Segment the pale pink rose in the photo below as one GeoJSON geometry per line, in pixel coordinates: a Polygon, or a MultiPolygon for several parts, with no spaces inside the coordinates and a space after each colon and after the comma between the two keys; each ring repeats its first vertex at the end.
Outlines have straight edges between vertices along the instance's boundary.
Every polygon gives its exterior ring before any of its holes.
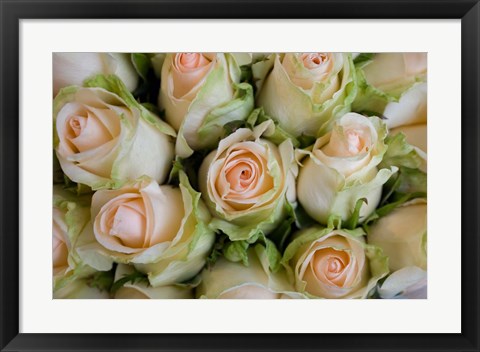
{"type": "Polygon", "coordinates": [[[171,53],[166,55],[162,63],[161,74],[161,85],[158,100],[159,109],[164,112],[165,120],[178,132],[175,147],[176,155],[186,158],[192,155],[195,150],[212,149],[217,146],[225,131],[223,127],[227,122],[241,120],[245,120],[250,114],[254,107],[253,88],[246,82],[241,83],[241,70],[236,56],[228,53],[171,53]]]}
{"type": "MultiPolygon", "coordinates": [[[[173,95],[177,98],[181,98],[191,91],[205,76],[211,68],[212,62],[215,58],[211,55],[198,53],[177,53],[174,58],[172,67],[173,95]]],[[[178,125],[173,127],[178,129],[178,125]]]]}
{"type": "Polygon", "coordinates": [[[360,222],[374,211],[380,201],[383,185],[394,171],[386,169],[379,170],[377,166],[381,161],[386,147],[383,141],[387,132],[383,123],[376,117],[369,118],[356,113],[347,113],[336,121],[333,126],[332,131],[318,138],[310,151],[299,151],[299,154],[305,153],[309,156],[301,160],[302,166],[300,170],[297,182],[297,192],[299,201],[309,215],[322,224],[327,224],[329,217],[333,214],[341,216],[344,221],[350,218],[358,199],[366,198],[367,202],[362,207],[360,211],[360,222]]]}
{"type": "MultiPolygon", "coordinates": [[[[316,82],[322,82],[327,81],[334,72],[335,66],[335,57],[333,53],[305,53],[299,54],[287,53],[282,61],[282,65],[293,83],[302,88],[307,90],[311,89],[316,82]]],[[[339,81],[338,76],[335,76],[331,85],[327,91],[322,96],[322,100],[331,98],[334,92],[338,90],[339,86],[339,81]]]]}
{"type": "Polygon", "coordinates": [[[154,182],[142,184],[131,187],[124,187],[118,190],[104,191],[99,191],[94,194],[92,201],[92,211],[95,215],[94,228],[94,233],[97,240],[102,246],[112,251],[127,254],[138,253],[160,243],[171,242],[177,234],[181,226],[181,221],[184,215],[184,208],[180,189],[167,185],[159,186],[154,182]]]}
{"type": "Polygon", "coordinates": [[[348,297],[357,291],[365,287],[368,281],[369,273],[368,262],[365,253],[362,238],[355,239],[344,235],[340,232],[334,231],[329,234],[320,238],[305,246],[297,258],[295,266],[295,274],[297,282],[306,282],[305,291],[314,296],[325,298],[341,298],[348,297]]]}
{"type": "Polygon", "coordinates": [[[324,130],[333,120],[337,114],[341,114],[350,110],[349,105],[355,94],[355,68],[350,54],[342,53],[287,53],[285,54],[273,54],[268,59],[252,65],[252,70],[257,82],[263,82],[257,94],[256,105],[263,108],[266,114],[278,122],[280,127],[295,137],[305,135],[317,137],[324,134],[324,130]],[[273,65],[271,70],[265,69],[273,65]]]}
{"type": "Polygon", "coordinates": [[[244,230],[221,228],[224,232],[238,239],[249,237],[255,230],[256,226],[265,226],[261,223],[269,218],[269,225],[262,230],[268,232],[273,225],[281,216],[286,199],[295,200],[294,179],[297,170],[293,157],[293,146],[289,140],[278,146],[267,140],[259,137],[272,125],[268,122],[258,126],[253,131],[245,128],[238,130],[220,142],[219,148],[210,153],[204,160],[199,171],[199,183],[202,194],[211,210],[216,216],[227,221],[234,226],[240,226],[244,230]]]}
{"type": "Polygon", "coordinates": [[[207,74],[217,65],[217,56],[214,54],[190,53],[178,53],[174,54],[168,54],[163,65],[162,74],[161,90],[159,97],[159,104],[161,108],[166,110],[166,120],[178,132],[190,105],[196,97],[199,91],[205,83],[207,74]]]}
{"type": "Polygon", "coordinates": [[[208,226],[211,216],[200,198],[200,194],[191,188],[187,177],[181,170],[179,187],[161,185],[149,178],[143,177],[116,190],[98,190],[92,197],[92,214],[93,224],[88,242],[79,248],[80,256],[91,266],[100,271],[110,270],[114,262],[133,265],[138,271],[148,275],[149,284],[154,287],[176,284],[193,278],[203,267],[215,239],[215,234],[208,226]]]}
{"type": "Polygon", "coordinates": [[[152,114],[148,122],[143,116],[147,113],[136,106],[130,106],[121,98],[117,95],[101,88],[77,88],[65,91],[54,100],[54,113],[56,132],[59,141],[55,146],[57,156],[63,171],[70,179],[78,183],[85,184],[95,189],[109,187],[114,187],[127,181],[146,175],[155,179],[159,182],[164,181],[170,169],[173,156],[173,139],[167,134],[174,135],[174,130],[152,114]],[[151,123],[157,119],[158,124],[151,123]]]}

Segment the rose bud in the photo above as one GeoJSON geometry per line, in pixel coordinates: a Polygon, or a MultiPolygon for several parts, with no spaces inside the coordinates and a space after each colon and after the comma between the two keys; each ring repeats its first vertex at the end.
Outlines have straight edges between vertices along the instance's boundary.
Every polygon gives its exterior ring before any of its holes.
{"type": "Polygon", "coordinates": [[[197,289],[197,295],[199,298],[222,299],[270,299],[293,298],[302,298],[288,281],[285,271],[283,269],[275,273],[270,270],[266,250],[262,245],[257,245],[248,249],[248,267],[239,262],[235,263],[222,257],[210,268],[205,268],[202,273],[202,280],[200,285],[197,289]]]}
{"type": "MultiPolygon", "coordinates": [[[[264,108],[265,112],[278,122],[280,127],[295,137],[306,135],[317,137],[321,128],[329,125],[337,115],[342,115],[350,110],[350,105],[355,95],[355,72],[353,62],[350,54],[342,53],[289,53],[285,54],[275,54],[273,69],[266,79],[258,95],[257,106],[264,108]]],[[[264,62],[253,64],[252,68],[255,73],[264,62]]]]}
{"type": "Polygon", "coordinates": [[[176,154],[184,158],[190,156],[194,150],[215,148],[224,133],[224,125],[231,121],[245,120],[253,109],[253,88],[247,83],[240,83],[241,71],[234,55],[221,53],[213,54],[191,53],[178,53],[167,55],[163,63],[161,78],[161,87],[159,97],[159,108],[165,111],[165,118],[175,129],[178,133],[176,145],[176,154]]]}
{"type": "Polygon", "coordinates": [[[386,123],[389,128],[412,124],[425,123],[427,115],[427,53],[381,53],[374,55],[372,59],[363,62],[357,66],[357,71],[359,83],[359,93],[352,105],[353,111],[368,111],[386,117],[386,123]]]}
{"type": "Polygon", "coordinates": [[[365,199],[366,203],[360,209],[360,222],[373,212],[380,201],[383,185],[397,168],[377,170],[377,165],[381,162],[386,150],[384,141],[386,134],[386,128],[379,118],[375,117],[368,118],[362,115],[354,113],[348,113],[336,121],[331,132],[318,139],[313,146],[313,150],[300,152],[309,155],[300,162],[304,165],[300,168],[297,186],[297,192],[299,201],[309,215],[322,224],[326,225],[331,215],[339,216],[344,220],[348,220],[351,216],[359,199],[365,199]]]}

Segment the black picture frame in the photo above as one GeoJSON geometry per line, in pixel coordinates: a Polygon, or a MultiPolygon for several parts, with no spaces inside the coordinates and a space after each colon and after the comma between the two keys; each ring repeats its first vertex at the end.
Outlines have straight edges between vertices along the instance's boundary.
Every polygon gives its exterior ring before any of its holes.
{"type": "Polygon", "coordinates": [[[480,3],[476,0],[246,0],[137,0],[112,1],[64,0],[0,0],[1,27],[0,58],[0,93],[0,227],[0,345],[1,351],[94,351],[112,350],[119,351],[214,351],[218,350],[233,351],[334,351],[479,351],[480,252],[479,209],[480,89],[480,3]],[[461,19],[462,107],[461,111],[462,141],[462,221],[461,225],[462,241],[461,320],[462,332],[458,334],[224,334],[19,334],[19,118],[19,20],[24,19],[60,19],[90,18],[146,18],[298,18],[369,18],[373,19],[422,18],[461,19]]]}

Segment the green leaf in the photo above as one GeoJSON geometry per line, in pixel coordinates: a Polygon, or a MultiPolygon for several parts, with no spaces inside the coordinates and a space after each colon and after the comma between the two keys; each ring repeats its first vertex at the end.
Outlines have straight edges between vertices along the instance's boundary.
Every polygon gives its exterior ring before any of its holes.
{"type": "Polygon", "coordinates": [[[316,140],[316,137],[312,136],[304,135],[302,135],[297,138],[299,143],[299,146],[297,146],[301,149],[303,149],[314,144],[316,140]]]}
{"type": "Polygon", "coordinates": [[[246,125],[245,121],[241,120],[235,120],[227,123],[223,126],[224,132],[224,136],[227,136],[235,132],[237,129],[245,127],[246,125]]]}
{"type": "Polygon", "coordinates": [[[405,203],[413,199],[418,198],[427,198],[427,192],[416,192],[415,193],[411,193],[400,195],[399,193],[396,200],[392,202],[382,206],[376,209],[374,213],[372,213],[364,222],[363,227],[368,233],[368,227],[373,221],[377,220],[382,217],[387,215],[397,208],[401,206],[405,203]]]}
{"type": "Polygon", "coordinates": [[[391,166],[414,168],[418,168],[422,165],[423,160],[416,150],[412,145],[408,144],[406,140],[406,136],[402,133],[398,133],[393,136],[389,135],[386,137],[385,142],[387,146],[387,150],[384,156],[382,161],[379,165],[379,168],[387,168],[391,166]]]}
{"type": "MultiPolygon", "coordinates": [[[[142,282],[148,285],[149,285],[149,283],[148,276],[136,270],[132,267],[135,271],[131,274],[126,275],[120,279],[114,282],[110,289],[111,294],[115,294],[118,290],[126,284],[129,283],[133,284],[137,283],[142,282]]],[[[112,283],[113,281],[113,275],[112,277],[112,283]]]]}
{"type": "Polygon", "coordinates": [[[340,215],[332,214],[331,214],[328,219],[327,223],[327,227],[331,229],[342,229],[342,218],[340,215]]]}
{"type": "MultiPolygon", "coordinates": [[[[207,116],[198,130],[198,132],[200,139],[208,140],[218,127],[222,127],[227,124],[233,121],[243,120],[247,118],[254,107],[253,87],[247,83],[234,84],[236,91],[233,99],[225,104],[214,108],[207,116]]],[[[218,141],[210,143],[215,147],[218,141]]]]}
{"type": "Polygon", "coordinates": [[[399,176],[400,180],[400,183],[397,190],[398,193],[427,193],[427,174],[419,169],[413,169],[405,167],[401,167],[399,170],[400,174],[399,176]]]}
{"type": "Polygon", "coordinates": [[[281,260],[282,256],[280,252],[275,245],[274,242],[264,237],[265,247],[270,269],[275,273],[281,268],[281,260]]]}
{"type": "Polygon", "coordinates": [[[366,198],[362,198],[357,200],[354,210],[351,216],[345,223],[345,228],[352,230],[356,228],[357,228],[359,219],[360,217],[360,210],[363,205],[364,204],[368,205],[368,201],[366,198]]]}
{"type": "Polygon", "coordinates": [[[110,270],[111,271],[98,272],[89,278],[88,278],[86,282],[89,287],[93,287],[98,289],[101,291],[105,291],[109,292],[111,289],[114,279],[114,269],[110,270]]]}
{"type": "Polygon", "coordinates": [[[202,162],[206,155],[206,151],[200,151],[193,153],[189,158],[182,158],[177,155],[174,160],[172,169],[169,175],[168,183],[172,185],[178,185],[179,181],[179,172],[181,171],[185,172],[188,177],[190,183],[194,189],[198,189],[198,174],[197,170],[199,169],[202,162]]]}
{"type": "Polygon", "coordinates": [[[237,262],[241,261],[245,266],[248,266],[248,255],[247,251],[250,244],[245,240],[237,241],[227,243],[223,249],[223,253],[226,259],[233,262],[237,262]]]}
{"type": "MultiPolygon", "coordinates": [[[[296,215],[294,210],[292,206],[289,202],[285,202],[286,215],[284,219],[275,230],[272,231],[268,236],[270,240],[274,242],[274,243],[282,253],[288,243],[288,239],[292,231],[292,226],[296,220],[296,215]]],[[[268,253],[268,247],[267,250],[268,253]]]]}
{"type": "Polygon", "coordinates": [[[214,244],[211,252],[207,258],[207,268],[210,269],[223,254],[223,249],[228,239],[228,236],[222,233],[220,233],[216,238],[216,240],[214,244]]]}
{"type": "Polygon", "coordinates": [[[246,82],[250,83],[251,82],[253,77],[251,65],[242,65],[244,66],[240,66],[241,74],[240,78],[240,82],[246,82]]]}
{"type": "Polygon", "coordinates": [[[308,215],[308,214],[300,203],[298,203],[294,211],[295,213],[295,222],[296,226],[300,229],[306,228],[316,224],[316,221],[308,215]]]}
{"type": "Polygon", "coordinates": [[[372,60],[375,54],[373,53],[361,53],[354,59],[353,63],[354,61],[355,66],[359,66],[361,67],[372,60]]]}
{"type": "Polygon", "coordinates": [[[263,108],[261,107],[252,111],[248,118],[246,120],[246,126],[252,129],[257,126],[266,121],[272,121],[275,125],[275,129],[273,133],[265,136],[264,137],[277,145],[281,144],[284,140],[290,139],[294,147],[300,147],[300,144],[297,138],[290,134],[280,127],[278,122],[265,113],[263,108]]]}
{"type": "Polygon", "coordinates": [[[148,81],[148,71],[150,70],[151,66],[150,58],[146,54],[142,53],[132,53],[131,56],[131,60],[134,67],[139,75],[144,81],[148,81]]]}

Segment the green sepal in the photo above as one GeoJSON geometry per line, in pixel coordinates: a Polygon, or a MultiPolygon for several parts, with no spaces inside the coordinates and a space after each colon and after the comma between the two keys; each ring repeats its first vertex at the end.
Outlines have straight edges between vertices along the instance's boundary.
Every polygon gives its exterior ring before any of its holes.
{"type": "Polygon", "coordinates": [[[144,81],[148,81],[148,71],[149,71],[151,67],[151,63],[150,58],[146,55],[148,54],[140,53],[132,53],[131,56],[131,61],[134,67],[138,74],[144,81]]]}
{"type": "MultiPolygon", "coordinates": [[[[241,83],[237,84],[234,84],[235,94],[232,100],[213,109],[207,116],[198,130],[199,138],[207,140],[214,134],[218,127],[222,127],[233,121],[241,121],[247,118],[254,107],[253,87],[247,83],[241,83]]],[[[211,142],[212,149],[218,144],[218,140],[211,142]]]]}
{"type": "Polygon", "coordinates": [[[114,280],[114,270],[109,270],[111,271],[103,271],[97,272],[87,279],[86,282],[89,287],[93,287],[98,289],[103,292],[104,291],[111,292],[111,288],[114,280]]]}
{"type": "Polygon", "coordinates": [[[128,283],[135,284],[141,282],[147,285],[149,285],[149,283],[148,276],[138,271],[132,266],[131,267],[133,271],[132,273],[124,276],[118,280],[117,280],[111,284],[110,292],[113,296],[121,287],[128,283]]]}

